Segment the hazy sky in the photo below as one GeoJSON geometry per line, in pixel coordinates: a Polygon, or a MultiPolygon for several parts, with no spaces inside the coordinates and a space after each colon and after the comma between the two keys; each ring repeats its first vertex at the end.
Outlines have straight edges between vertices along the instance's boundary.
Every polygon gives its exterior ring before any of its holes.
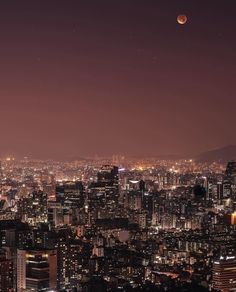
{"type": "Polygon", "coordinates": [[[228,144],[236,144],[236,9],[235,0],[106,0],[63,0],[0,1],[0,102],[0,154],[12,153],[22,156],[66,158],[74,156],[95,155],[109,155],[113,153],[132,155],[178,154],[195,153],[228,144]],[[185,12],[189,19],[187,24],[182,26],[176,23],[176,16],[185,12]]]}

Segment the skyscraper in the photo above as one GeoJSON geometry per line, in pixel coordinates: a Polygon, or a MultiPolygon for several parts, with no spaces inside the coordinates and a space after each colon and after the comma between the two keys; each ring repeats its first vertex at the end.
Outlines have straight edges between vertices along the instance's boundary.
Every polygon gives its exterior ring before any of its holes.
{"type": "Polygon", "coordinates": [[[215,260],[213,264],[213,288],[222,292],[236,291],[236,257],[234,256],[221,256],[219,260],[215,260]]]}
{"type": "Polygon", "coordinates": [[[116,186],[118,186],[118,179],[119,181],[118,174],[118,167],[109,165],[103,165],[97,175],[98,181],[98,183],[102,183],[101,182],[109,184],[116,186]]]}
{"type": "Polygon", "coordinates": [[[62,204],[66,203],[72,206],[77,207],[82,207],[84,203],[84,189],[83,184],[79,181],[68,181],[61,183],[57,184],[56,189],[56,201],[62,203],[62,204]]]}
{"type": "Polygon", "coordinates": [[[23,250],[17,249],[17,291],[21,292],[25,289],[28,289],[32,291],[56,291],[57,283],[57,257],[56,250],[40,249],[41,250],[35,249],[30,249],[26,250],[22,249],[23,250]]]}
{"type": "Polygon", "coordinates": [[[8,291],[7,292],[13,291],[13,261],[12,259],[8,259],[6,255],[6,253],[3,249],[1,250],[0,251],[0,292],[8,291]]]}
{"type": "Polygon", "coordinates": [[[47,222],[48,218],[48,213],[47,198],[48,200],[47,194],[46,194],[41,191],[35,191],[27,197],[25,198],[20,199],[18,203],[18,211],[23,222],[28,222],[33,225],[37,225],[39,223],[43,223],[47,222]]]}

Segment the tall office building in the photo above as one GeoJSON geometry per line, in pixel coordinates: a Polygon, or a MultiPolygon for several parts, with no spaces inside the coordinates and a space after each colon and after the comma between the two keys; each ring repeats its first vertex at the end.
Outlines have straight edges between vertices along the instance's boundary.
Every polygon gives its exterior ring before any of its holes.
{"type": "Polygon", "coordinates": [[[9,292],[13,291],[13,260],[7,258],[6,251],[2,249],[0,251],[0,292],[9,292]]]}
{"type": "Polygon", "coordinates": [[[39,223],[44,223],[48,221],[48,210],[47,201],[48,197],[47,194],[46,194],[41,191],[35,191],[27,197],[25,198],[20,199],[17,206],[18,212],[23,222],[27,222],[31,224],[32,225],[36,225],[39,223]]]}
{"type": "Polygon", "coordinates": [[[223,292],[236,291],[236,257],[234,256],[221,256],[219,260],[215,260],[213,264],[213,287],[215,290],[223,292]]]}
{"type": "Polygon", "coordinates": [[[63,224],[63,211],[62,204],[58,202],[50,201],[48,203],[48,221],[51,225],[56,227],[63,224]]]}
{"type": "Polygon", "coordinates": [[[17,291],[21,292],[22,291],[56,291],[57,285],[57,254],[56,250],[40,249],[41,250],[34,249],[30,249],[26,250],[22,249],[17,249],[17,291]]]}
{"type": "Polygon", "coordinates": [[[56,189],[56,201],[62,204],[63,205],[65,204],[76,207],[82,207],[84,203],[85,196],[84,195],[84,189],[83,184],[79,181],[68,181],[64,182],[57,184],[56,189]]]}
{"type": "Polygon", "coordinates": [[[217,202],[220,204],[222,204],[222,201],[226,199],[231,198],[232,193],[231,182],[225,178],[223,182],[218,182],[217,185],[217,202]]]}
{"type": "Polygon", "coordinates": [[[111,218],[115,216],[114,210],[118,204],[119,200],[119,182],[118,167],[110,165],[103,165],[97,174],[97,182],[90,183],[88,193],[89,203],[92,207],[90,211],[92,220],[99,218],[111,218]]]}
{"type": "Polygon", "coordinates": [[[104,183],[113,185],[118,187],[118,179],[119,181],[118,172],[118,167],[109,165],[103,165],[99,171],[97,175],[97,179],[98,183],[104,183]]]}

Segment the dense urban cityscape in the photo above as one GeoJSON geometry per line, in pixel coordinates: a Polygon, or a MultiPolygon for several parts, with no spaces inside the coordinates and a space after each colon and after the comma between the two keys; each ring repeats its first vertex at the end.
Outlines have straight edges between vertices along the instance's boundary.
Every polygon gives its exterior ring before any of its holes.
{"type": "Polygon", "coordinates": [[[236,0],[46,0],[1,0],[0,5],[0,292],[236,292],[236,97],[236,0]]]}
{"type": "Polygon", "coordinates": [[[21,160],[15,160],[12,156],[2,160],[1,165],[0,238],[1,251],[0,266],[0,291],[80,291],[84,292],[99,291],[235,291],[236,284],[236,161],[229,161],[226,165],[218,162],[208,163],[198,162],[191,159],[170,160],[127,158],[118,155],[111,158],[99,158],[78,160],[67,162],[32,160],[26,157],[21,160]]]}

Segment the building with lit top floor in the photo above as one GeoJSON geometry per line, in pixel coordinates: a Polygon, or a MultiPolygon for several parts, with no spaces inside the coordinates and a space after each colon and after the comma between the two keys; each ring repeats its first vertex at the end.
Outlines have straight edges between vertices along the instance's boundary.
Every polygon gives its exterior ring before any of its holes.
{"type": "Polygon", "coordinates": [[[234,256],[221,256],[219,260],[215,260],[213,263],[213,288],[218,291],[225,292],[236,291],[236,257],[234,256]]]}
{"type": "Polygon", "coordinates": [[[29,250],[17,249],[17,291],[21,292],[26,291],[56,291],[57,283],[57,253],[55,249],[50,250],[46,249],[27,249],[29,250]]]}

